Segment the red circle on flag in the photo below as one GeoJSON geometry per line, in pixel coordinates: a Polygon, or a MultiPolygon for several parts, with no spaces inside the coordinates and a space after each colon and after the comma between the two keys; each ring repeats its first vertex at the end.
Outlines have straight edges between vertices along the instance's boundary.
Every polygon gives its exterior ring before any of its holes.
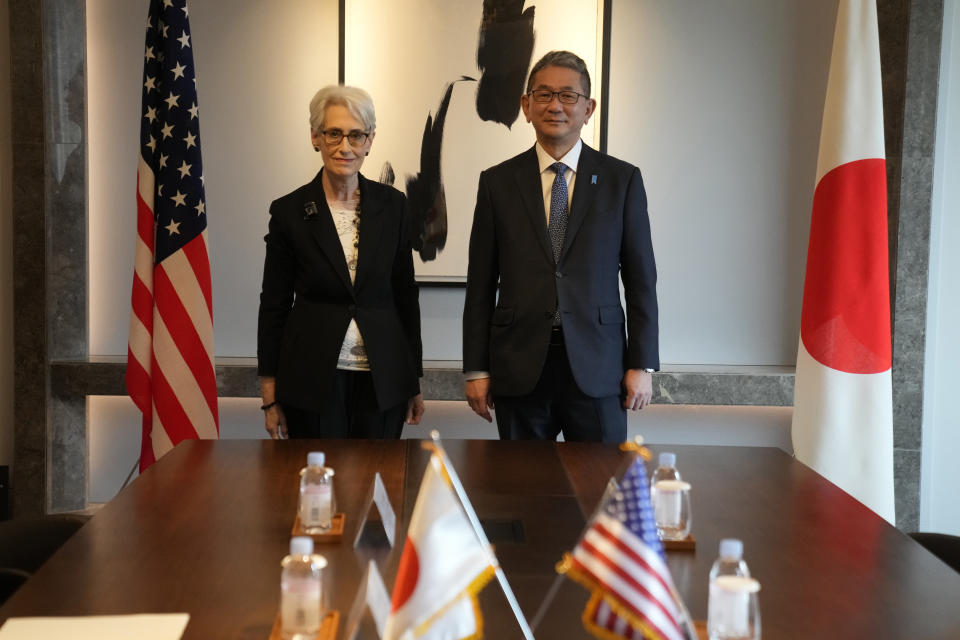
{"type": "Polygon", "coordinates": [[[883,372],[891,368],[891,351],[885,161],[881,159],[865,159],[844,164],[824,175],[817,186],[814,197],[801,320],[801,339],[809,354],[822,364],[839,371],[862,374],[883,372]]]}
{"type": "Polygon", "coordinates": [[[396,611],[405,604],[412,594],[418,582],[419,570],[419,561],[417,552],[409,537],[404,546],[392,595],[391,611],[396,611]]]}

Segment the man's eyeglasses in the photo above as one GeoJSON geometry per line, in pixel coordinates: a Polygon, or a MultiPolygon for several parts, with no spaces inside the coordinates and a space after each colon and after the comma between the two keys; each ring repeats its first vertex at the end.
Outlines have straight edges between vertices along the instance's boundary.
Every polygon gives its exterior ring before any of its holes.
{"type": "Polygon", "coordinates": [[[358,130],[353,130],[346,133],[339,129],[320,130],[320,132],[323,136],[324,141],[327,145],[334,146],[339,145],[345,137],[351,147],[358,147],[364,145],[370,134],[366,132],[358,130]]]}
{"type": "Polygon", "coordinates": [[[551,102],[554,96],[557,96],[560,102],[564,104],[573,104],[577,103],[580,97],[588,98],[589,96],[573,91],[568,90],[560,91],[553,91],[542,89],[538,89],[530,92],[529,94],[535,102],[542,103],[547,103],[551,102]]]}

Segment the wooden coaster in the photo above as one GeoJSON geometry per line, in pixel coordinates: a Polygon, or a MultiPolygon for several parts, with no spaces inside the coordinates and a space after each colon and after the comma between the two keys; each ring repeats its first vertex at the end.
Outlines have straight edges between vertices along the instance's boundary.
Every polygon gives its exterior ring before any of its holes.
{"type": "MultiPolygon", "coordinates": [[[[340,614],[338,610],[329,610],[322,620],[321,627],[314,640],[335,640],[338,630],[340,614]]],[[[282,624],[279,610],[275,617],[274,623],[268,640],[283,640],[282,624]]]]}
{"type": "Polygon", "coordinates": [[[339,513],[333,516],[331,529],[329,531],[322,533],[311,534],[304,531],[298,513],[295,519],[292,530],[292,536],[306,536],[310,537],[316,542],[340,542],[344,533],[345,521],[345,513],[339,513]]]}
{"type": "Polygon", "coordinates": [[[691,533],[686,538],[682,540],[664,540],[663,543],[665,551],[696,551],[696,542],[691,533]]]}
{"type": "Polygon", "coordinates": [[[693,622],[695,631],[697,632],[699,640],[709,640],[709,636],[706,621],[700,620],[694,620],[693,622]]]}

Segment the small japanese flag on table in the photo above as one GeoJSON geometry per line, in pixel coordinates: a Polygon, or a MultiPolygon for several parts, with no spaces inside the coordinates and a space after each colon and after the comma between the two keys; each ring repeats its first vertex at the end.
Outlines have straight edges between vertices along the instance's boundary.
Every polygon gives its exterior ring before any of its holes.
{"type": "Polygon", "coordinates": [[[430,458],[415,505],[393,590],[391,610],[384,633],[384,640],[468,640],[482,637],[482,620],[475,596],[495,574],[494,553],[481,543],[451,486],[450,480],[438,455],[434,454],[430,458]]]}

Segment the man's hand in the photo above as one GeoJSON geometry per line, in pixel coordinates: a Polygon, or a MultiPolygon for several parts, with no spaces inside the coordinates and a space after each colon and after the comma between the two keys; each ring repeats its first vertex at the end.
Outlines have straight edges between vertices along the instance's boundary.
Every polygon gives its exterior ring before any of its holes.
{"type": "Polygon", "coordinates": [[[623,404],[624,408],[630,410],[639,410],[644,408],[650,404],[652,397],[652,374],[641,369],[630,369],[626,371],[623,380],[623,385],[625,392],[625,398],[623,404]]]}
{"type": "Polygon", "coordinates": [[[276,404],[265,411],[265,428],[272,439],[286,439],[288,434],[286,420],[283,410],[279,404],[276,404]]]}
{"type": "Polygon", "coordinates": [[[415,425],[419,423],[425,411],[425,407],[422,393],[418,393],[417,395],[409,399],[407,405],[407,412],[405,418],[405,424],[415,425]]]}
{"type": "Polygon", "coordinates": [[[490,394],[490,378],[480,378],[473,380],[469,380],[465,382],[465,392],[469,405],[474,412],[488,422],[492,422],[490,410],[494,408],[493,398],[490,394]]]}

